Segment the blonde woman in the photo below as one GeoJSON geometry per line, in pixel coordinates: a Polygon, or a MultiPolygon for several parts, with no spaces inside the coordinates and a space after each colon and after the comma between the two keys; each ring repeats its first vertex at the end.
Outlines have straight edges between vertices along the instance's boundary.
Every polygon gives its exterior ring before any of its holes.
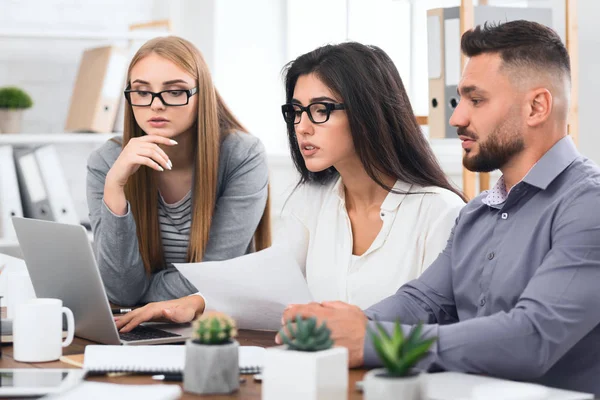
{"type": "Polygon", "coordinates": [[[270,246],[270,225],[268,209],[268,171],[264,147],[257,138],[247,133],[225,104],[213,84],[208,67],[199,51],[189,42],[181,38],[170,36],[151,40],[142,46],[132,59],[127,76],[125,119],[123,139],[112,139],[91,155],[88,161],[87,194],[96,255],[102,278],[110,300],[118,304],[127,305],[178,298],[198,291],[170,264],[176,262],[194,262],[234,258],[270,246]]]}

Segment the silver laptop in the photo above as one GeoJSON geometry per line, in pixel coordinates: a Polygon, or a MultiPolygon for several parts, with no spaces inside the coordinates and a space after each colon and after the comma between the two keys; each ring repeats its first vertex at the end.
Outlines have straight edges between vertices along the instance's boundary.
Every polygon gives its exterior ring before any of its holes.
{"type": "Polygon", "coordinates": [[[105,344],[123,344],[132,345],[182,342],[192,334],[190,324],[183,325],[173,324],[145,324],[127,333],[119,333],[116,328],[106,293],[87,233],[83,226],[50,222],[41,220],[13,217],[12,220],[29,274],[37,297],[42,298],[57,298],[62,300],[64,305],[72,310],[75,320],[75,335],[93,341],[105,344]]]}

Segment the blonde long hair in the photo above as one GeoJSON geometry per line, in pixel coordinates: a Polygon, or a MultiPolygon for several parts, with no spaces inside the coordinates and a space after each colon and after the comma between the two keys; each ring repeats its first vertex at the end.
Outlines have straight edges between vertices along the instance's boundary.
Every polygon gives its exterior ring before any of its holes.
{"type": "MultiPolygon", "coordinates": [[[[144,44],[133,57],[128,70],[127,82],[130,83],[132,69],[138,61],[150,54],[154,53],[171,61],[185,70],[196,79],[198,87],[198,95],[196,150],[194,171],[192,221],[187,256],[187,262],[201,262],[205,253],[216,201],[220,145],[225,135],[235,131],[247,132],[226,105],[215,88],[207,65],[198,49],[187,40],[173,36],[152,39],[144,44]]],[[[132,213],[136,224],[139,249],[146,271],[150,274],[164,268],[165,262],[158,217],[158,185],[152,170],[148,168],[141,168],[130,177],[125,187],[125,195],[130,204],[132,213]]],[[[254,235],[254,246],[257,251],[269,247],[271,243],[270,214],[270,194],[266,203],[265,209],[254,235]]],[[[123,143],[124,148],[132,138],[144,135],[134,117],[132,108],[129,104],[125,109],[123,143]]]]}

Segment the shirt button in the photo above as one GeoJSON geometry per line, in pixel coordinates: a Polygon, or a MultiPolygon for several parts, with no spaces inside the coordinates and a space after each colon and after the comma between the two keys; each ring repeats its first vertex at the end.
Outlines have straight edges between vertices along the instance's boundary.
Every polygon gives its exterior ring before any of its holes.
{"type": "Polygon", "coordinates": [[[490,252],[487,257],[489,259],[487,260],[491,260],[495,257],[495,253],[494,252],[490,252]]]}
{"type": "Polygon", "coordinates": [[[480,301],[480,306],[482,307],[484,306],[486,302],[485,298],[482,298],[480,301]]]}
{"type": "Polygon", "coordinates": [[[505,220],[508,218],[508,213],[502,213],[501,217],[504,221],[505,220]]]}

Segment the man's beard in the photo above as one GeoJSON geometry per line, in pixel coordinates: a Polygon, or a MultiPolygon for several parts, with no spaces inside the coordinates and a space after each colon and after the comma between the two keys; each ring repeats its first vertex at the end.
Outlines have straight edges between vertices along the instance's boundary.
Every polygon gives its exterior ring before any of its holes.
{"type": "MultiPolygon", "coordinates": [[[[515,127],[508,127],[508,121],[507,120],[492,132],[484,142],[478,142],[479,148],[479,153],[474,156],[469,156],[468,150],[463,157],[463,165],[469,170],[475,172],[490,172],[502,167],[513,157],[522,151],[525,147],[522,135],[515,127]]],[[[465,136],[476,140],[478,137],[462,127],[457,129],[458,135],[465,136]]]]}

